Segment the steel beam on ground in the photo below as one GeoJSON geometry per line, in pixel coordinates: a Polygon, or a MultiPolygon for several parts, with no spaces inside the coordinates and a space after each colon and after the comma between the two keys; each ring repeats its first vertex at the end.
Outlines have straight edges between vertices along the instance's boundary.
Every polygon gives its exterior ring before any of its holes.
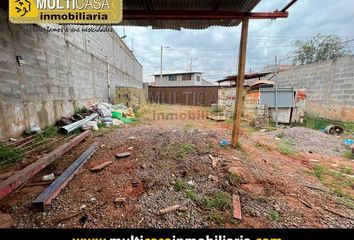
{"type": "Polygon", "coordinates": [[[47,188],[31,203],[33,203],[35,207],[40,208],[44,210],[46,205],[50,204],[51,202],[69,182],[74,176],[77,171],[82,167],[93,154],[97,149],[98,145],[97,143],[94,143],[76,160],[47,188]]]}
{"type": "Polygon", "coordinates": [[[91,131],[85,131],[68,142],[59,147],[50,153],[41,158],[35,162],[24,168],[0,183],[0,199],[6,196],[19,187],[31,178],[40,171],[60,157],[70,150],[75,146],[86,138],[91,135],[91,131]]]}

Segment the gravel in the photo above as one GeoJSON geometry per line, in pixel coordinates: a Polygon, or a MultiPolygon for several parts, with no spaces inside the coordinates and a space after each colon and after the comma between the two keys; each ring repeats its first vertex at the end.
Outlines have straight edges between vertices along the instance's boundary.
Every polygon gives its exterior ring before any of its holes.
{"type": "Polygon", "coordinates": [[[327,155],[338,156],[342,156],[345,151],[347,150],[346,146],[342,143],[342,139],[336,136],[328,135],[319,131],[307,128],[299,127],[293,127],[263,133],[274,138],[280,138],[291,142],[293,146],[293,149],[302,152],[309,152],[327,155]]]}

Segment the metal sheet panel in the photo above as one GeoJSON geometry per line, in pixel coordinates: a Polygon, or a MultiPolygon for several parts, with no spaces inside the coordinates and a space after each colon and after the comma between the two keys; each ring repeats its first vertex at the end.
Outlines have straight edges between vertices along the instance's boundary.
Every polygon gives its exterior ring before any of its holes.
{"type": "MultiPolygon", "coordinates": [[[[125,10],[167,10],[204,11],[228,11],[251,12],[256,5],[261,1],[259,0],[176,0],[172,1],[162,0],[131,0],[127,1],[123,1],[123,6],[125,10]]],[[[225,27],[238,26],[241,21],[237,19],[233,20],[228,19],[214,20],[177,20],[173,19],[165,20],[145,20],[125,20],[119,25],[128,26],[143,26],[147,27],[150,26],[155,29],[167,29],[180,30],[181,28],[190,29],[204,29],[213,26],[223,26],[225,27]]]]}
{"type": "MultiPolygon", "coordinates": [[[[294,107],[294,90],[291,88],[278,88],[277,91],[277,107],[294,107]]],[[[275,107],[276,105],[276,92],[274,88],[260,88],[260,105],[266,105],[269,107],[275,107]]]]}

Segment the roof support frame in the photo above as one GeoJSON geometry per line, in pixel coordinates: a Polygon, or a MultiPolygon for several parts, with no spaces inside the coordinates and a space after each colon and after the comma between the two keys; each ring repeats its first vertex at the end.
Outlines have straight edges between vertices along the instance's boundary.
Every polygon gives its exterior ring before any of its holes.
{"type": "Polygon", "coordinates": [[[160,19],[191,20],[200,20],[204,19],[208,20],[227,19],[243,19],[246,17],[250,19],[264,19],[287,18],[289,13],[286,11],[264,12],[245,12],[223,11],[175,11],[145,10],[123,10],[123,16],[124,20],[155,19],[160,19]]]}

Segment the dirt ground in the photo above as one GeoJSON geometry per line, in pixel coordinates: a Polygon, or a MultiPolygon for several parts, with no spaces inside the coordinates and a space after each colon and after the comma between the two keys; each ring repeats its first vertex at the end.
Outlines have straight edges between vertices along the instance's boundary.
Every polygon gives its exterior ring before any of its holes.
{"type": "Polygon", "coordinates": [[[73,227],[96,228],[106,227],[121,228],[148,228],[152,227],[165,228],[213,228],[217,227],[234,228],[305,228],[354,228],[354,161],[342,156],[347,149],[340,144],[341,139],[323,134],[323,140],[314,129],[301,130],[296,141],[292,142],[292,137],[283,129],[283,134],[261,131],[243,125],[240,146],[236,149],[219,146],[220,139],[230,139],[232,126],[230,122],[216,122],[206,119],[207,109],[199,107],[156,105],[145,107],[139,122],[113,130],[101,129],[90,138],[38,174],[30,182],[39,182],[43,175],[53,172],[57,175],[63,172],[91,143],[98,142],[100,147],[67,186],[44,212],[34,210],[31,203],[47,186],[24,186],[14,194],[0,201],[0,212],[10,214],[15,219],[18,228],[46,228],[50,227],[63,228],[73,227]],[[232,194],[240,195],[242,220],[233,220],[232,194]],[[90,171],[91,167],[109,160],[115,161],[100,172],[95,173],[90,171]],[[183,208],[163,215],[159,214],[160,210],[176,204],[183,204],[183,208]],[[312,134],[317,135],[316,146],[313,151],[301,146],[311,144],[312,134]],[[129,157],[116,159],[115,154],[128,151],[132,153],[129,157]],[[328,154],[328,141],[334,142],[331,148],[335,154],[328,154]],[[115,198],[125,198],[121,203],[115,203],[115,198]]]}

